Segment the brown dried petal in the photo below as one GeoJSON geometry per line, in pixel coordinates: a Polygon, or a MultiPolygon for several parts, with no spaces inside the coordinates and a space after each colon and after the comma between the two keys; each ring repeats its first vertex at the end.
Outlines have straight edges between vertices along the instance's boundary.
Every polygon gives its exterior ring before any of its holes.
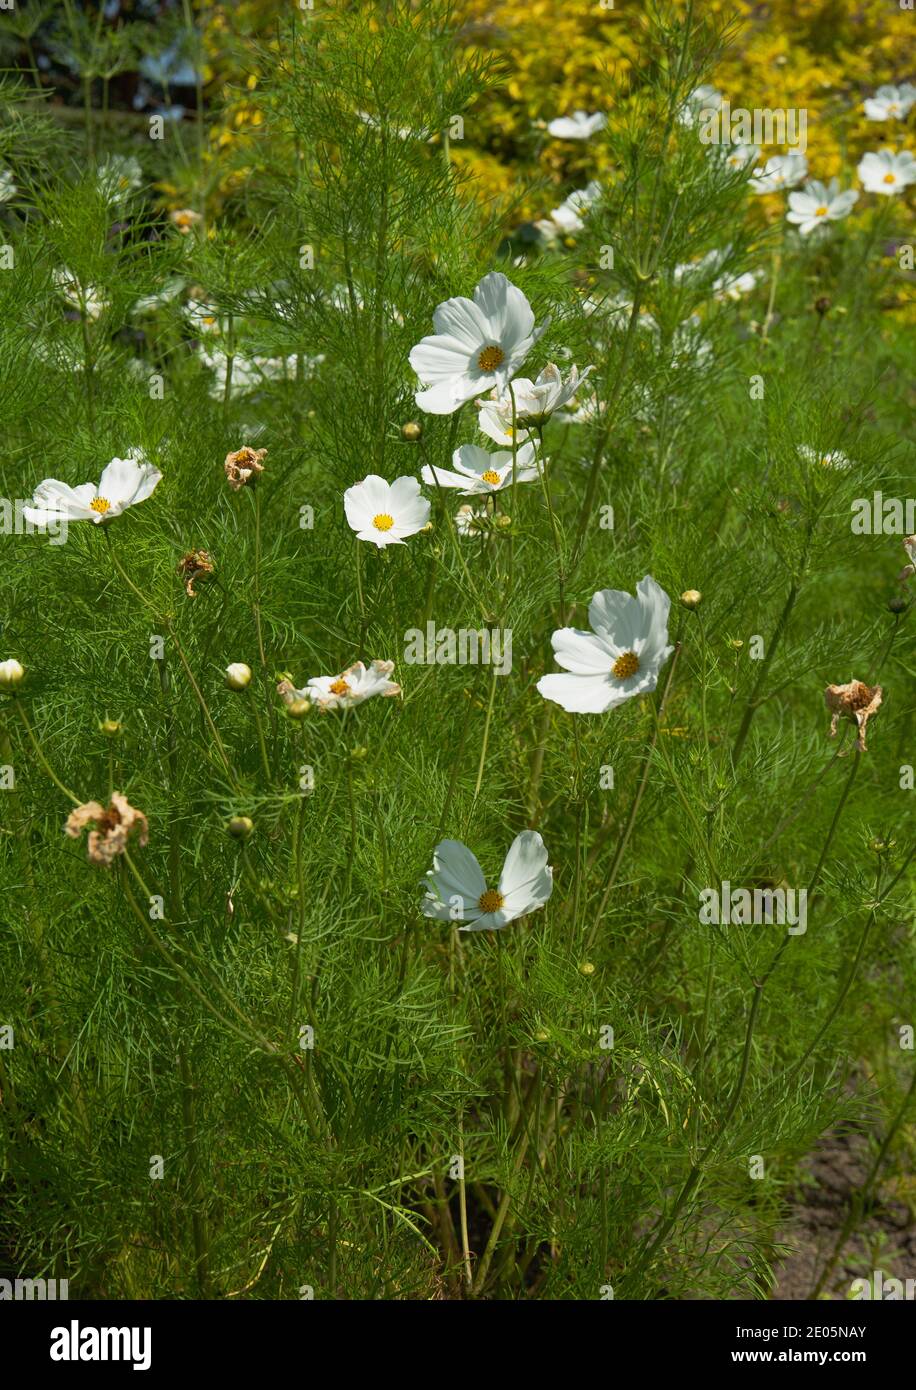
{"type": "Polygon", "coordinates": [[[864,682],[854,680],[844,685],[829,685],[825,691],[825,702],[831,714],[830,737],[836,736],[839,718],[846,718],[857,725],[858,733],[856,748],[862,752],[866,751],[866,733],[868,720],[875,716],[882,702],[883,690],[880,686],[870,687],[864,682]]]}

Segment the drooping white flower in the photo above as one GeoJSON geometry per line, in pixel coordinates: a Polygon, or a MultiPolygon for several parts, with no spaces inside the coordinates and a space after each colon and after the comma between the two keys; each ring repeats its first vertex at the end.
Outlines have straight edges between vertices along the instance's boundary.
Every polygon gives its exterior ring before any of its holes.
{"type": "Polygon", "coordinates": [[[865,100],[863,104],[863,110],[866,118],[872,121],[882,121],[890,119],[904,120],[916,100],[916,87],[909,83],[904,83],[899,87],[892,84],[885,84],[879,87],[874,96],[865,100]]]}
{"type": "Polygon", "coordinates": [[[390,483],[379,475],[371,474],[360,482],[347,489],[344,495],[344,507],[347,521],[359,540],[370,541],[380,548],[393,544],[402,544],[406,538],[422,530],[429,520],[431,506],[429,501],[422,496],[418,480],[407,476],[401,477],[390,483]]]}
{"type": "Polygon", "coordinates": [[[749,187],[755,194],[766,194],[792,188],[807,177],[808,165],[805,155],[795,150],[787,154],[774,156],[768,159],[765,165],[755,170],[754,175],[749,181],[749,187]]]}
{"type": "Polygon", "coordinates": [[[8,169],[0,170],[0,205],[12,199],[18,191],[13,178],[12,171],[8,169]]]}
{"type": "Polygon", "coordinates": [[[339,675],[313,678],[308,681],[306,687],[300,690],[291,687],[285,696],[289,699],[305,699],[316,703],[323,712],[354,707],[375,696],[393,697],[401,693],[401,686],[390,679],[395,664],[390,661],[373,660],[367,668],[361,660],[339,675]]]}
{"type": "Polygon", "coordinates": [[[911,152],[904,150],[897,152],[888,147],[877,153],[871,152],[865,154],[857,167],[858,176],[866,191],[887,196],[899,193],[908,185],[916,182],[916,159],[911,152]]]}
{"type": "Polygon", "coordinates": [[[473,300],[457,296],[438,305],[432,318],[436,334],[423,338],[410,352],[409,362],[424,386],[415,396],[417,405],[429,414],[451,414],[467,401],[494,388],[503,391],[547,325],[535,329],[534,316],[526,296],[500,272],[490,272],[475,288],[473,300]]]}
{"type": "Polygon", "coordinates": [[[98,484],[88,483],[74,487],[55,479],[46,479],[36,487],[31,505],[23,508],[24,518],[40,529],[63,517],[69,522],[85,520],[98,524],[112,519],[150,496],[163,476],[139,450],[131,450],[126,458],[114,458],[105,466],[98,484]]]}
{"type": "Polygon", "coordinates": [[[808,445],[797,445],[797,454],[809,465],[844,471],[853,466],[853,462],[844,452],[837,450],[824,451],[816,449],[808,445]]]}
{"type": "Polygon", "coordinates": [[[678,118],[681,124],[690,127],[695,126],[703,113],[721,110],[723,96],[715,87],[709,84],[704,84],[693,90],[679,113],[678,118]]]}
{"type": "Polygon", "coordinates": [[[553,887],[553,872],[547,861],[547,850],[539,833],[528,830],[519,834],[510,846],[496,888],[489,888],[477,858],[469,848],[459,841],[447,839],[437,845],[433,854],[433,867],[425,875],[427,890],[420,909],[425,916],[446,922],[456,922],[461,931],[496,930],[521,917],[538,910],[549,900],[553,887]]]}
{"type": "Polygon", "coordinates": [[[555,241],[559,238],[572,235],[582,230],[585,225],[584,216],[601,195],[601,184],[593,179],[584,189],[574,191],[544,219],[538,220],[535,225],[539,232],[549,241],[555,241]]]}
{"type": "Polygon", "coordinates": [[[559,117],[550,121],[547,127],[549,134],[558,139],[575,140],[586,140],[607,126],[607,116],[600,112],[589,114],[582,110],[575,110],[571,116],[559,117]]]}
{"type": "Polygon", "coordinates": [[[498,443],[512,443],[514,396],[514,415],[517,439],[528,438],[532,429],[542,427],[552,415],[570,402],[594,368],[590,366],[580,375],[576,366],[572,365],[565,381],[561,370],[553,363],[548,363],[535,380],[520,377],[512,383],[511,389],[495,399],[481,403],[478,414],[478,423],[481,430],[498,443]]]}
{"type": "MultiPolygon", "coordinates": [[[[464,496],[487,494],[511,486],[513,482],[513,457],[511,451],[490,452],[475,445],[465,444],[455,450],[452,459],[454,471],[424,466],[421,475],[425,484],[459,489],[464,496]]],[[[515,480],[520,483],[537,481],[538,473],[534,460],[534,445],[529,443],[516,450],[515,480]]]]}
{"type": "Polygon", "coordinates": [[[819,227],[846,217],[859,197],[858,191],[853,189],[840,192],[838,179],[833,178],[828,185],[816,180],[807,182],[803,189],[789,194],[787,220],[798,227],[801,235],[807,235],[819,227]]]}
{"type": "Polygon", "coordinates": [[[669,596],[648,574],[638,583],[635,597],[624,591],[607,589],[594,594],[589,607],[590,632],[566,627],[554,632],[551,639],[557,663],[566,668],[564,673],[544,675],[537,683],[538,692],[570,712],[603,713],[631,698],[655,690],[660,670],[674,649],[668,643],[669,596]]]}

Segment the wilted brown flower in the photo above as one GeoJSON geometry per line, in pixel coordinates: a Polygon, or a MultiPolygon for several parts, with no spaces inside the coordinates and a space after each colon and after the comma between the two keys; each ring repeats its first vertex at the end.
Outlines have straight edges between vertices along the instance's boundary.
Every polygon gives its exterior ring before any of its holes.
{"type": "Polygon", "coordinates": [[[903,541],[904,548],[908,556],[909,563],[902,569],[898,576],[900,582],[904,583],[916,573],[916,535],[906,537],[903,541]]]}
{"type": "Polygon", "coordinates": [[[866,731],[868,720],[876,715],[883,698],[883,691],[881,686],[870,687],[862,681],[854,680],[844,685],[829,685],[825,691],[825,702],[831,713],[830,737],[836,737],[839,719],[843,717],[856,724],[858,729],[856,748],[862,752],[866,751],[866,731]]]}
{"type": "Polygon", "coordinates": [[[119,792],[113,792],[110,805],[107,810],[95,801],[83,804],[70,813],[65,826],[65,833],[72,838],[78,838],[86,826],[93,826],[89,833],[87,846],[89,862],[109,867],[114,859],[125,851],[131,831],[138,827],[138,843],[144,847],[148,841],[148,822],[144,814],[129,804],[125,796],[119,792]]]}
{"type": "Polygon", "coordinates": [[[256,450],[244,445],[241,449],[227,454],[225,461],[225,472],[230,488],[237,490],[255,480],[264,470],[261,460],[266,456],[267,449],[256,450]]]}
{"type": "Polygon", "coordinates": [[[214,566],[211,557],[207,551],[198,549],[188,552],[180,561],[177,567],[178,574],[184,578],[186,592],[189,597],[193,598],[197,596],[194,584],[202,578],[214,572],[214,566]]]}

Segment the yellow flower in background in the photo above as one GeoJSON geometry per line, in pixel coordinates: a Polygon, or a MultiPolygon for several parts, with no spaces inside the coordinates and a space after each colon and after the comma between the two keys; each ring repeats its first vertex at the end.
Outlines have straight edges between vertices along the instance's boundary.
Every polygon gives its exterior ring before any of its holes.
{"type": "MultiPolygon", "coordinates": [[[[600,134],[585,142],[552,139],[547,124],[574,111],[606,112],[611,126],[639,92],[643,9],[635,0],[607,0],[609,8],[590,0],[464,0],[459,43],[502,60],[504,81],[467,112],[465,139],[452,143],[452,158],[482,201],[508,200],[526,175],[547,178],[560,193],[611,173],[611,163],[600,134]]],[[[880,87],[909,77],[899,66],[911,40],[912,15],[886,0],[862,0],[854,6],[831,0],[704,0],[704,18],[725,20],[737,13],[739,24],[732,45],[710,73],[702,75],[738,109],[807,111],[807,156],[811,177],[824,181],[836,176],[849,185],[861,156],[875,146],[875,127],[862,106],[880,87]]],[[[212,8],[204,32],[207,88],[221,91],[229,103],[219,125],[211,129],[208,159],[215,167],[214,186],[225,193],[239,184],[238,170],[221,169],[221,162],[233,159],[262,121],[250,40],[276,47],[277,26],[289,12],[287,0],[250,0],[212,8]]],[[[542,218],[558,200],[549,190],[514,211],[514,220],[542,218]]],[[[772,221],[784,216],[784,197],[767,195],[754,202],[761,215],[772,221]]],[[[769,144],[762,149],[761,163],[787,148],[769,144]]]]}

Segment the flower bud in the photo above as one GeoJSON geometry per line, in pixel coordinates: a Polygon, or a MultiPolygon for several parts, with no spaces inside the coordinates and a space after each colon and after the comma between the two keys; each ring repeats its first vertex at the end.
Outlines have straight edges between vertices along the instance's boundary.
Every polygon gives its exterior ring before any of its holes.
{"type": "Polygon", "coordinates": [[[106,719],[99,722],[98,728],[100,733],[107,737],[114,738],[119,736],[122,731],[122,725],[120,721],[111,719],[106,719]]]}
{"type": "Polygon", "coordinates": [[[21,664],[15,659],[9,659],[0,663],[0,690],[12,690],[17,688],[25,677],[25,671],[21,664]]]}
{"type": "Polygon", "coordinates": [[[401,438],[407,442],[418,442],[422,437],[423,429],[421,423],[416,421],[408,421],[401,428],[401,438]]]}
{"type": "Polygon", "coordinates": [[[357,762],[365,760],[368,755],[368,748],[365,746],[355,746],[350,753],[350,758],[352,762],[357,762]]]}
{"type": "Polygon", "coordinates": [[[595,973],[595,964],[589,961],[583,961],[579,966],[579,973],[587,977],[595,973]]]}
{"type": "Polygon", "coordinates": [[[830,310],[832,306],[832,300],[827,296],[821,296],[815,302],[814,307],[816,312],[822,317],[826,315],[830,310]]]}
{"type": "Polygon", "coordinates": [[[906,611],[909,605],[908,600],[900,594],[891,598],[888,602],[887,606],[889,611],[894,615],[898,615],[906,611]]]}
{"type": "Polygon", "coordinates": [[[504,513],[500,513],[495,519],[494,524],[498,529],[507,529],[512,525],[512,521],[511,517],[504,513]]]}
{"type": "Polygon", "coordinates": [[[695,589],[689,589],[680,594],[680,601],[683,606],[690,611],[694,611],[699,607],[702,597],[701,592],[695,589]]]}
{"type": "Polygon", "coordinates": [[[254,824],[251,818],[246,816],[236,816],[231,818],[227,824],[226,828],[230,836],[237,839],[249,839],[254,830],[254,824]]]}
{"type": "Polygon", "coordinates": [[[286,706],[286,712],[289,718],[296,720],[302,719],[312,710],[312,704],[308,699],[302,698],[298,698],[290,701],[286,706]]]}
{"type": "Polygon", "coordinates": [[[225,673],[227,686],[233,691],[241,691],[247,688],[253,676],[250,667],[244,663],[232,663],[226,669],[225,673]]]}

